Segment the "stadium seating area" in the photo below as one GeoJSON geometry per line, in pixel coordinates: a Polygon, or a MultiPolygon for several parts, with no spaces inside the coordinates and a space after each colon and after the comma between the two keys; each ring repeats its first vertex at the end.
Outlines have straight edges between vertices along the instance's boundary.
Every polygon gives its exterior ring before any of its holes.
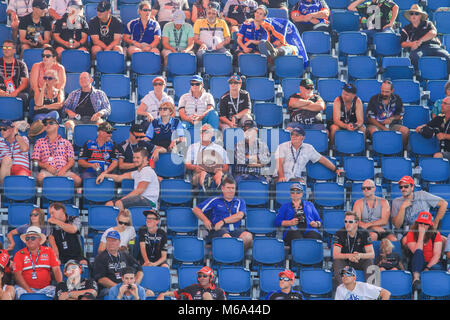
{"type": "MultiPolygon", "coordinates": [[[[343,224],[343,213],[352,207],[354,201],[362,197],[361,182],[367,178],[376,179],[377,194],[391,200],[400,195],[396,182],[404,175],[414,176],[417,186],[450,201],[450,169],[448,161],[430,157],[441,148],[436,139],[427,140],[413,131],[416,127],[429,121],[431,107],[435,100],[444,97],[444,85],[449,78],[444,60],[433,57],[420,58],[418,74],[414,72],[407,54],[400,47],[398,35],[377,34],[372,45],[368,43],[367,36],[359,31],[358,14],[346,10],[349,1],[330,0],[332,33],[313,31],[305,32],[302,36],[310,61],[305,69],[302,57],[284,56],[269,64],[265,55],[243,54],[235,65],[225,54],[205,54],[203,67],[198,66],[195,56],[183,53],[170,54],[167,69],[155,53],[135,53],[130,60],[117,52],[100,52],[92,64],[88,53],[76,50],[64,51],[61,60],[67,71],[66,94],[79,87],[79,72],[87,71],[95,76],[95,86],[105,91],[110,99],[112,112],[108,120],[118,129],[112,136],[115,143],[127,140],[130,124],[139,121],[136,111],[141,99],[152,87],[152,78],[162,74],[168,78],[168,92],[177,103],[180,96],[188,91],[190,75],[199,74],[205,78],[205,87],[217,101],[228,89],[227,77],[235,73],[245,76],[243,88],[249,91],[253,104],[252,110],[261,135],[268,138],[269,149],[273,152],[278,144],[289,139],[289,133],[284,130],[288,117],[286,104],[290,95],[296,92],[302,78],[314,79],[316,90],[328,104],[323,118],[330,122],[331,104],[347,80],[354,83],[365,106],[372,95],[378,93],[382,80],[389,78],[393,80],[395,92],[400,95],[405,105],[404,125],[411,129],[408,150],[402,150],[401,135],[395,132],[377,132],[370,144],[357,132],[340,131],[336,133],[334,146],[328,147],[327,132],[314,130],[307,131],[305,142],[311,143],[316,149],[346,171],[345,178],[340,178],[319,164],[307,166],[307,199],[315,204],[322,217],[324,241],[296,240],[290,253],[284,246],[280,231],[274,225],[276,210],[289,199],[289,182],[267,184],[249,180],[238,185],[238,194],[247,202],[248,210],[244,225],[254,236],[253,248],[244,253],[242,240],[234,239],[216,239],[207,247],[202,238],[206,231],[192,214],[191,208],[199,202],[199,195],[185,178],[184,167],[168,155],[162,155],[154,169],[161,178],[160,206],[162,217],[161,225],[169,235],[169,268],[145,267],[142,285],[158,293],[196,283],[195,273],[204,263],[216,268],[219,286],[226,291],[229,299],[261,299],[269,291],[278,289],[278,272],[286,267],[296,272],[296,283],[307,297],[313,299],[333,299],[331,263],[331,237],[343,224]]],[[[37,187],[34,177],[11,176],[6,178],[1,196],[1,233],[5,238],[8,231],[22,224],[28,223],[29,213],[35,206],[47,208],[49,203],[56,201],[65,203],[70,214],[81,217],[85,253],[92,262],[96,254],[100,234],[108,228],[116,225],[117,208],[107,207],[104,203],[127,193],[133,187],[132,180],[119,184],[107,179],[97,186],[94,179],[85,179],[80,190],[74,188],[73,180],[61,177],[46,177],[42,187],[37,187]]],[[[389,290],[395,299],[450,299],[450,273],[443,271],[429,271],[422,274],[422,293],[419,297],[411,295],[411,273],[407,271],[382,271],[380,285],[389,290]]],[[[0,97],[0,118],[13,120],[30,119],[20,99],[0,97]]],[[[450,45],[449,12],[437,12],[431,0],[425,8],[435,23],[443,43],[450,45]]],[[[96,136],[96,126],[78,124],[71,139],[77,152],[86,140],[96,136]]],[[[112,11],[125,23],[136,16],[136,3],[132,1],[119,1],[117,10],[112,11]]],[[[24,51],[24,59],[29,67],[41,59],[40,48],[24,51]]],[[[135,230],[145,224],[142,207],[131,208],[135,230]]],[[[10,29],[5,18],[0,26],[0,39],[10,38],[10,29]]],[[[443,219],[441,234],[447,236],[450,232],[450,212],[443,219]]],[[[85,5],[87,17],[95,15],[96,3],[88,1],[85,5]]],[[[396,1],[402,10],[407,10],[414,1],[396,1]]],[[[18,240],[12,254],[21,248],[22,242],[18,240]]],[[[30,294],[23,297],[30,299],[44,299],[30,294]]],[[[406,24],[400,11],[399,26],[406,24]]],[[[225,131],[225,141],[234,137],[225,131]]],[[[61,136],[67,135],[61,125],[61,136]]]]}

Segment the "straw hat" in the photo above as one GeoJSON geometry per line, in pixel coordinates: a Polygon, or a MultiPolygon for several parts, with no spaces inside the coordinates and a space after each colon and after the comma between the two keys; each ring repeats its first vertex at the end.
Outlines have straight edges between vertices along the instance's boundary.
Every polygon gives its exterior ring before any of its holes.
{"type": "Polygon", "coordinates": [[[33,122],[30,128],[28,136],[31,137],[37,136],[41,134],[44,131],[45,127],[41,119],[33,122]]]}
{"type": "Polygon", "coordinates": [[[410,9],[405,11],[404,13],[404,17],[409,21],[410,21],[411,12],[416,12],[420,14],[421,14],[421,20],[424,21],[428,19],[428,14],[424,11],[423,11],[419,5],[415,4],[413,4],[410,9]]]}
{"type": "Polygon", "coordinates": [[[25,233],[20,236],[20,238],[25,244],[26,242],[26,236],[31,235],[36,235],[40,237],[41,238],[40,242],[41,246],[46,240],[46,236],[42,233],[40,228],[35,226],[30,226],[25,233]]]}

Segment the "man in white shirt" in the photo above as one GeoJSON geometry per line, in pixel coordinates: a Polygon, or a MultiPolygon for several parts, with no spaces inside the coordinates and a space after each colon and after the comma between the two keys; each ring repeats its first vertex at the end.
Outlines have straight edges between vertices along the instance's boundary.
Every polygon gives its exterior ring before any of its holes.
{"type": "Polygon", "coordinates": [[[364,282],[356,281],[356,272],[354,268],[350,266],[346,266],[341,270],[342,284],[337,287],[335,295],[335,300],[389,300],[391,293],[387,290],[377,286],[364,282]]]}
{"type": "Polygon", "coordinates": [[[160,188],[158,178],[155,172],[149,165],[149,155],[147,149],[143,148],[138,148],[133,155],[133,160],[137,170],[131,172],[127,172],[121,175],[101,173],[96,180],[97,184],[100,184],[106,178],[110,178],[117,182],[121,182],[125,179],[134,179],[134,190],[117,201],[108,201],[106,205],[111,206],[115,206],[122,210],[134,206],[146,206],[156,208],[158,205],[159,192],[160,188]]]}

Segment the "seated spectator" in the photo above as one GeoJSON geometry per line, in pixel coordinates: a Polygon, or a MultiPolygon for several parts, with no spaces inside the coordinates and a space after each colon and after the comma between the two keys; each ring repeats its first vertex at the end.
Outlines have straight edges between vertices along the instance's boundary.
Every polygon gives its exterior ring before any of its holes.
{"type": "Polygon", "coordinates": [[[401,261],[401,256],[397,253],[392,251],[394,247],[391,241],[387,238],[383,238],[380,243],[380,251],[377,259],[375,263],[380,269],[380,271],[389,270],[404,270],[404,267],[401,261]]]}
{"type": "Polygon", "coordinates": [[[278,274],[279,280],[280,289],[275,291],[271,291],[266,295],[265,300],[306,300],[301,292],[293,289],[295,278],[295,274],[291,270],[285,269],[287,270],[282,271],[278,274]]]}
{"type": "Polygon", "coordinates": [[[418,191],[414,191],[415,182],[410,176],[404,176],[398,183],[402,196],[392,200],[392,206],[391,213],[393,226],[397,229],[396,231],[398,238],[402,236],[402,245],[406,245],[407,238],[405,236],[419,216],[422,211],[430,212],[431,208],[438,208],[434,221],[434,229],[437,229],[439,223],[444,216],[448,206],[448,202],[438,196],[432,194],[422,190],[418,191]]]}
{"type": "Polygon", "coordinates": [[[251,247],[253,238],[252,234],[244,229],[241,225],[242,221],[245,217],[246,213],[246,205],[244,200],[235,196],[236,192],[236,182],[231,178],[225,178],[221,186],[222,195],[216,197],[212,197],[203,201],[193,208],[193,213],[198,219],[202,221],[208,232],[208,234],[205,239],[206,243],[210,243],[214,237],[233,237],[242,239],[244,243],[244,251],[251,247]]]}
{"type": "Polygon", "coordinates": [[[60,261],[63,264],[70,260],[74,260],[78,261],[82,264],[87,266],[88,262],[83,253],[83,249],[81,243],[81,221],[79,216],[70,216],[67,214],[65,204],[54,202],[48,208],[49,217],[47,221],[52,230],[48,238],[49,243],[54,251],[56,256],[60,261]]]}
{"type": "Polygon", "coordinates": [[[47,238],[51,234],[51,229],[49,225],[45,221],[45,217],[46,215],[43,209],[38,208],[34,208],[30,214],[29,223],[20,226],[10,231],[7,235],[9,246],[5,249],[8,251],[14,250],[15,245],[14,236],[18,235],[21,236],[26,233],[27,229],[32,226],[38,227],[47,238]]]}
{"type": "Polygon", "coordinates": [[[231,33],[238,32],[241,25],[248,19],[252,17],[254,13],[258,6],[257,2],[253,0],[247,0],[243,1],[235,0],[228,0],[225,4],[222,14],[224,19],[228,24],[230,28],[231,33]]]}
{"type": "Polygon", "coordinates": [[[258,129],[255,122],[252,120],[246,120],[244,123],[244,140],[238,141],[235,148],[235,154],[234,177],[237,184],[243,180],[257,180],[265,182],[270,182],[270,164],[271,158],[268,146],[262,139],[258,138],[258,129]]]}
{"type": "Polygon", "coordinates": [[[10,18],[10,25],[12,30],[12,34],[11,39],[17,39],[18,35],[19,20],[25,16],[33,12],[32,1],[14,0],[9,0],[7,8],[6,13],[10,18]]]}
{"type": "Polygon", "coordinates": [[[163,76],[157,76],[152,80],[153,90],[148,92],[142,99],[139,106],[137,110],[137,115],[145,117],[144,123],[143,123],[145,130],[151,122],[159,117],[159,108],[161,104],[165,102],[169,102],[173,103],[173,99],[164,91],[166,87],[166,82],[163,76]]]}
{"type": "Polygon", "coordinates": [[[56,119],[59,123],[61,119],[61,114],[65,96],[64,89],[56,88],[59,81],[58,74],[55,70],[49,69],[45,71],[43,79],[45,83],[43,87],[39,87],[34,93],[34,99],[35,103],[33,111],[33,121],[42,120],[50,117],[56,119]]]}
{"type": "Polygon", "coordinates": [[[42,61],[40,62],[34,63],[30,73],[30,88],[33,93],[38,92],[45,86],[45,82],[44,78],[46,70],[53,70],[57,73],[58,77],[58,81],[55,86],[56,88],[64,90],[66,83],[66,72],[64,66],[57,62],[57,54],[55,49],[51,47],[45,47],[42,52],[42,61]]]}
{"type": "Polygon", "coordinates": [[[300,92],[290,96],[288,102],[288,108],[290,115],[290,122],[294,122],[296,123],[305,130],[311,129],[316,130],[326,130],[322,120],[321,112],[325,110],[326,106],[325,103],[321,97],[313,92],[314,88],[314,84],[312,80],[308,79],[302,79],[299,86],[300,92]]]}
{"type": "Polygon", "coordinates": [[[225,20],[219,18],[220,6],[218,2],[209,2],[206,12],[207,14],[207,19],[197,19],[193,27],[194,33],[194,41],[199,47],[197,53],[198,64],[202,67],[203,54],[207,52],[216,53],[225,53],[230,56],[230,52],[225,47],[230,43],[231,39],[229,28],[225,20]]]}
{"type": "Polygon", "coordinates": [[[211,141],[215,131],[210,125],[206,124],[201,127],[201,133],[200,135],[201,141],[190,145],[187,150],[185,157],[185,169],[192,173],[192,185],[196,187],[199,186],[205,190],[210,187],[212,182],[210,178],[214,181],[216,186],[220,186],[222,179],[229,168],[229,160],[226,151],[219,145],[211,141]]]}
{"type": "Polygon", "coordinates": [[[359,219],[356,213],[352,212],[345,212],[345,226],[335,233],[333,241],[333,261],[334,277],[338,284],[341,284],[340,272],[342,268],[348,265],[356,269],[364,271],[366,280],[368,276],[368,267],[373,264],[373,260],[375,256],[371,239],[368,231],[358,226],[359,219]]]}
{"type": "Polygon", "coordinates": [[[394,25],[398,14],[399,8],[397,4],[390,0],[356,0],[348,5],[348,10],[357,12],[360,16],[361,31],[367,34],[370,42],[376,32],[385,32],[394,33],[394,25]]]}
{"type": "Polygon", "coordinates": [[[450,81],[449,81],[445,84],[444,88],[445,96],[446,97],[436,100],[432,108],[431,113],[432,118],[434,118],[441,114],[442,112],[441,107],[442,109],[442,103],[444,99],[444,98],[449,97],[450,97],[450,81]]]}
{"type": "Polygon", "coordinates": [[[288,1],[280,0],[258,0],[257,2],[261,5],[263,5],[269,8],[273,8],[282,9],[286,10],[287,16],[289,13],[288,7],[289,5],[288,1]]]}
{"type": "Polygon", "coordinates": [[[445,58],[447,62],[447,72],[450,73],[450,55],[448,51],[442,47],[441,43],[437,35],[437,30],[433,23],[428,20],[428,14],[420,8],[417,4],[413,4],[410,9],[404,12],[404,16],[410,23],[401,29],[401,47],[404,48],[409,49],[409,55],[411,62],[414,66],[416,71],[418,70],[418,62],[421,56],[436,56],[445,58]]]}
{"type": "Polygon", "coordinates": [[[97,4],[97,16],[92,18],[89,22],[89,33],[92,42],[91,55],[91,59],[95,59],[98,52],[101,51],[117,51],[120,53],[124,52],[121,45],[123,30],[122,21],[117,17],[111,15],[111,3],[107,0],[103,0],[97,4]]]}
{"type": "Polygon", "coordinates": [[[79,0],[72,0],[69,4],[68,11],[58,20],[55,23],[53,31],[53,38],[55,42],[55,48],[60,59],[62,51],[69,49],[74,49],[88,51],[88,42],[89,26],[83,14],[83,3],[79,0]]]}
{"type": "Polygon", "coordinates": [[[167,263],[167,240],[168,240],[166,232],[161,228],[157,228],[160,221],[160,216],[157,210],[151,209],[143,212],[146,218],[146,226],[140,228],[138,232],[139,238],[139,248],[138,261],[143,266],[152,266],[169,267],[167,263]]]}
{"type": "Polygon", "coordinates": [[[389,226],[390,207],[389,202],[385,199],[375,195],[376,187],[375,182],[370,179],[366,179],[363,183],[361,188],[364,196],[364,198],[356,200],[353,206],[353,210],[357,215],[359,219],[359,226],[369,231],[372,242],[387,237],[393,241],[397,240],[395,236],[387,230],[389,226]]]}
{"type": "MultiPolygon", "coordinates": [[[[109,290],[108,296],[108,300],[146,300],[146,292],[145,288],[136,283],[136,271],[133,267],[128,267],[121,270],[121,278],[122,282],[117,284],[109,290]]],[[[151,295],[154,296],[154,294],[151,295]]]]}
{"type": "Polygon", "coordinates": [[[435,117],[429,122],[416,128],[416,132],[421,133],[424,137],[428,139],[434,136],[440,141],[443,151],[435,153],[432,157],[439,158],[445,158],[450,161],[450,134],[449,130],[450,126],[450,96],[446,96],[442,101],[441,106],[442,110],[441,111],[442,113],[435,117]]]}
{"type": "Polygon", "coordinates": [[[165,24],[171,22],[174,12],[181,9],[184,13],[187,20],[190,20],[190,15],[189,2],[186,0],[158,0],[154,2],[154,6],[151,13],[151,19],[156,21],[157,19],[162,31],[164,28],[165,24]],[[156,15],[158,18],[156,19],[156,15]]]}
{"type": "Polygon", "coordinates": [[[119,250],[121,251],[132,252],[132,250],[129,250],[129,245],[132,246],[135,244],[136,233],[133,226],[131,213],[128,209],[124,209],[119,212],[116,218],[117,225],[114,227],[108,228],[102,235],[100,243],[98,249],[98,253],[103,252],[106,247],[106,235],[111,231],[117,231],[120,235],[120,246],[119,250]]]}
{"type": "Polygon", "coordinates": [[[55,300],[79,300],[79,297],[84,295],[88,293],[95,297],[97,296],[98,287],[96,282],[94,280],[81,278],[82,272],[82,265],[75,260],[68,260],[64,265],[64,274],[68,279],[64,282],[59,282],[56,287],[55,292],[55,300]]]}
{"type": "Polygon", "coordinates": [[[143,275],[142,268],[133,256],[125,251],[120,251],[120,234],[116,231],[109,231],[106,235],[106,248],[103,252],[99,253],[95,259],[93,268],[92,277],[99,285],[98,297],[102,298],[108,295],[110,289],[112,288],[122,281],[121,275],[123,270],[128,267],[131,267],[137,270],[136,277],[136,283],[138,284],[142,281],[143,275]]]}
{"type": "Polygon", "coordinates": [[[162,54],[164,59],[164,65],[167,66],[168,62],[168,56],[172,53],[180,52],[185,53],[193,53],[194,43],[194,34],[192,25],[186,22],[185,21],[185,16],[184,12],[180,10],[176,10],[173,14],[173,20],[165,25],[163,32],[162,44],[163,46],[162,54]]]}
{"type": "Polygon", "coordinates": [[[78,4],[78,0],[60,1],[62,0],[49,0],[48,15],[55,21],[60,20],[67,12],[71,4],[78,4]]]}
{"type": "Polygon", "coordinates": [[[251,111],[251,100],[248,91],[242,89],[242,78],[238,75],[233,75],[228,80],[230,90],[224,94],[220,99],[219,104],[219,119],[220,123],[219,126],[222,131],[228,128],[242,127],[247,120],[252,120],[251,111]]]}
{"type": "Polygon", "coordinates": [[[197,0],[193,3],[192,8],[192,14],[191,18],[192,24],[195,24],[196,20],[199,19],[206,19],[206,11],[210,0],[197,0]]]}
{"type": "Polygon", "coordinates": [[[116,130],[112,125],[107,122],[103,122],[98,127],[97,136],[95,140],[88,140],[81,149],[79,154],[78,165],[82,170],[81,175],[82,179],[92,178],[97,176],[101,173],[106,173],[106,174],[114,172],[118,165],[118,161],[116,149],[116,145],[112,139],[112,133],[116,130]]]}
{"type": "Polygon", "coordinates": [[[152,154],[155,148],[154,144],[144,139],[145,137],[145,131],[142,124],[133,124],[130,128],[129,138],[117,145],[118,167],[121,173],[131,172],[138,169],[133,160],[133,156],[138,148],[143,148],[147,149],[148,153],[152,154]]]}
{"type": "Polygon", "coordinates": [[[204,124],[209,124],[215,129],[219,129],[219,117],[217,112],[214,108],[215,105],[213,96],[208,92],[206,90],[203,85],[203,78],[198,75],[193,75],[190,82],[191,87],[189,92],[182,95],[180,98],[178,106],[179,116],[182,121],[185,128],[188,129],[199,123],[204,124]]]}
{"type": "Polygon", "coordinates": [[[171,102],[163,102],[160,106],[159,110],[160,116],[152,121],[149,125],[145,134],[146,138],[148,138],[155,147],[151,157],[152,160],[157,161],[160,153],[172,152],[177,145],[177,144],[185,141],[184,130],[180,119],[175,117],[175,105],[171,102]]]}
{"type": "MultiPolygon", "coordinates": [[[[259,54],[259,44],[263,41],[267,40],[269,36],[268,32],[263,25],[267,26],[268,24],[264,20],[267,15],[267,10],[261,6],[254,11],[254,19],[246,20],[245,23],[240,24],[240,27],[234,26],[231,30],[236,30],[237,34],[237,38],[238,50],[236,51],[237,55],[252,53],[259,54]]],[[[236,1],[234,0],[228,0],[231,1],[236,1]]]]}
{"type": "Polygon", "coordinates": [[[333,103],[333,123],[330,127],[330,146],[334,146],[334,136],[337,130],[360,131],[365,134],[366,129],[364,125],[364,117],[363,104],[360,98],[356,96],[356,87],[352,84],[346,84],[343,88],[340,96],[336,97],[333,103]]]}
{"type": "Polygon", "coordinates": [[[296,124],[292,124],[290,132],[290,140],[279,145],[276,151],[275,156],[277,163],[277,174],[278,178],[277,182],[296,181],[303,181],[302,172],[306,171],[306,165],[310,160],[314,163],[318,162],[330,170],[334,172],[339,176],[344,172],[336,166],[329,160],[316,151],[312,145],[303,142],[306,134],[304,130],[296,124]]]}
{"type": "Polygon", "coordinates": [[[47,134],[46,136],[37,140],[34,146],[31,161],[37,161],[38,167],[42,169],[37,176],[36,179],[38,185],[42,185],[43,179],[48,176],[64,176],[72,178],[74,180],[75,188],[81,186],[82,182],[81,178],[69,170],[75,165],[74,156],[74,150],[71,142],[61,137],[58,133],[58,124],[55,118],[47,118],[43,120],[44,127],[47,134]]]}
{"type": "Polygon", "coordinates": [[[290,192],[291,202],[284,203],[280,208],[276,217],[275,222],[275,227],[284,227],[283,239],[285,243],[285,245],[291,247],[292,240],[297,239],[312,239],[323,240],[319,230],[322,224],[322,222],[319,214],[313,203],[302,199],[304,192],[304,187],[299,183],[293,183],[290,188],[290,192]]]}
{"type": "Polygon", "coordinates": [[[0,289],[1,287],[0,294],[0,300],[4,301],[5,300],[14,300],[15,298],[15,289],[13,285],[9,285],[5,279],[6,272],[5,271],[8,266],[10,260],[9,255],[8,253],[2,250],[0,250],[1,251],[0,256],[0,289]]]}
{"type": "Polygon", "coordinates": [[[424,271],[435,270],[443,270],[441,260],[443,245],[443,240],[440,233],[436,230],[438,226],[434,227],[432,226],[437,223],[435,221],[433,225],[433,219],[431,213],[425,211],[421,211],[406,236],[406,244],[412,257],[411,271],[413,274],[413,290],[421,290],[420,274],[424,271]]]}
{"type": "Polygon", "coordinates": [[[21,60],[14,57],[16,50],[16,45],[14,41],[10,40],[5,40],[2,46],[3,52],[3,56],[0,60],[0,96],[9,97],[16,97],[21,99],[25,110],[28,107],[29,95],[27,88],[29,83],[28,76],[29,78],[27,65],[21,60]]]}
{"type": "Polygon", "coordinates": [[[299,32],[301,36],[305,31],[321,31],[330,32],[330,26],[328,18],[330,14],[330,10],[325,0],[299,0],[294,6],[291,11],[290,16],[291,20],[293,21],[299,32]]]}
{"type": "Polygon", "coordinates": [[[21,49],[22,55],[24,50],[32,48],[41,48],[45,47],[50,46],[51,38],[51,31],[52,29],[50,20],[45,14],[46,10],[48,6],[44,0],[33,0],[32,4],[33,12],[21,18],[18,26],[21,49]]]}
{"type": "Polygon", "coordinates": [[[137,170],[119,175],[113,174],[107,174],[103,172],[99,175],[96,181],[98,184],[102,182],[104,178],[110,178],[117,182],[121,182],[125,179],[134,179],[134,190],[117,201],[108,201],[106,205],[111,206],[115,206],[122,210],[134,206],[146,206],[155,208],[158,206],[159,190],[159,181],[155,172],[149,165],[149,155],[147,149],[143,148],[138,148],[133,155],[134,164],[137,168],[137,170]]]}
{"type": "Polygon", "coordinates": [[[380,94],[377,94],[371,97],[369,101],[367,110],[368,120],[368,124],[367,128],[368,132],[372,136],[375,131],[385,131],[389,130],[402,132],[403,148],[407,147],[409,133],[409,129],[401,124],[404,112],[403,102],[400,96],[394,93],[394,88],[393,84],[390,80],[386,80],[381,84],[380,94]]]}
{"type": "Polygon", "coordinates": [[[80,73],[80,88],[71,92],[65,102],[63,110],[68,116],[69,120],[65,124],[66,130],[73,131],[76,124],[100,124],[104,122],[106,118],[110,115],[111,111],[110,103],[107,96],[104,91],[97,89],[92,85],[93,79],[91,75],[87,72],[80,73]]]}
{"type": "Polygon", "coordinates": [[[139,3],[138,10],[139,17],[128,22],[125,27],[123,37],[124,42],[128,44],[127,54],[130,58],[135,52],[152,52],[159,55],[160,53],[158,47],[161,37],[161,30],[157,21],[150,19],[151,9],[151,3],[148,1],[143,1],[139,3]]]}
{"type": "Polygon", "coordinates": [[[27,137],[19,134],[16,126],[9,120],[0,120],[0,129],[1,133],[0,142],[0,185],[3,185],[4,177],[12,175],[20,175],[31,176],[29,153],[29,141],[27,137]]]}
{"type": "Polygon", "coordinates": [[[14,266],[13,268],[16,284],[15,288],[16,292],[16,299],[20,299],[20,296],[25,293],[43,293],[52,299],[55,294],[55,286],[51,285],[52,274],[57,283],[62,282],[62,276],[60,268],[60,263],[51,247],[43,246],[46,240],[46,236],[41,232],[40,227],[32,226],[27,229],[26,233],[22,234],[20,238],[27,245],[24,249],[17,251],[14,257],[14,266]]]}

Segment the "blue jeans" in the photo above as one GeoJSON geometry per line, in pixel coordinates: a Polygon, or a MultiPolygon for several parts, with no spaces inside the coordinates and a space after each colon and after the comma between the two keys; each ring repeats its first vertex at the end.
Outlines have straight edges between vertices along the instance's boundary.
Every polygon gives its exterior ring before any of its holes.
{"type": "MultiPolygon", "coordinates": [[[[423,271],[426,265],[426,262],[424,256],[423,250],[417,249],[414,253],[412,257],[412,270],[410,270],[414,273],[415,272],[419,273],[423,271]]],[[[431,267],[431,270],[442,270],[442,266],[440,262],[437,263],[431,267]]]]}
{"type": "MultiPolygon", "coordinates": [[[[214,129],[219,129],[219,116],[217,111],[213,110],[207,113],[207,114],[202,120],[202,125],[207,123],[211,125],[214,129]]],[[[191,123],[186,121],[182,121],[182,124],[185,129],[189,129],[195,126],[191,123]]]]}
{"type": "MultiPolygon", "coordinates": [[[[270,56],[270,55],[265,45],[266,40],[261,40],[259,44],[258,45],[258,49],[261,54],[267,56],[267,57],[270,56]]],[[[281,46],[276,48],[282,50],[283,50],[285,54],[283,55],[293,55],[294,53],[294,47],[289,45],[285,45],[287,46],[281,46]]]]}
{"type": "Polygon", "coordinates": [[[410,58],[411,62],[416,70],[418,70],[418,62],[420,57],[428,56],[432,56],[443,57],[447,60],[447,69],[449,74],[450,72],[450,55],[448,51],[435,44],[422,44],[418,49],[410,51],[410,58]]]}

